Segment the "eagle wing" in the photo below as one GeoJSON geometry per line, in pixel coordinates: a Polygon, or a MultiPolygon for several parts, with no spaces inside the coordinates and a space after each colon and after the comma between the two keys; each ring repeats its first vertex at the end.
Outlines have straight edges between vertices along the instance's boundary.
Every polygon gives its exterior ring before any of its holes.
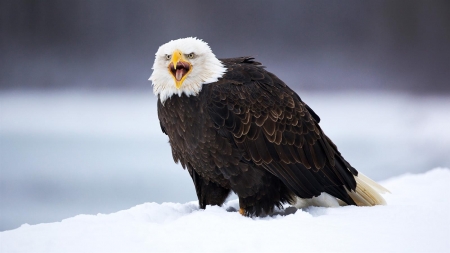
{"type": "Polygon", "coordinates": [[[349,204],[355,204],[343,187],[353,191],[356,187],[354,176],[358,173],[341,155],[334,144],[323,132],[318,123],[320,119],[309,106],[304,103],[296,93],[277,77],[263,68],[259,63],[248,57],[222,60],[228,68],[227,73],[218,82],[210,84],[207,107],[209,113],[219,134],[227,139],[241,152],[243,161],[267,170],[278,178],[299,197],[308,198],[319,195],[323,192],[327,192],[341,199],[349,204]]]}

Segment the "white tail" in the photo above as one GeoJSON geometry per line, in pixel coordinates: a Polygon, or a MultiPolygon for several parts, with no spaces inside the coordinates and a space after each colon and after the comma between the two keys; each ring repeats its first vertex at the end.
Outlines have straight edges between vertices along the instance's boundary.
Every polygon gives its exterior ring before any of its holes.
{"type": "MultiPolygon", "coordinates": [[[[358,206],[367,206],[382,205],[386,205],[386,202],[380,193],[391,193],[387,189],[380,185],[363,174],[359,172],[358,176],[355,176],[357,186],[355,191],[346,191],[349,195],[354,201],[358,206]]],[[[317,197],[314,197],[310,199],[304,199],[297,197],[296,203],[293,205],[297,208],[301,208],[309,206],[334,207],[346,205],[346,203],[326,193],[323,193],[317,197]]]]}
{"type": "Polygon", "coordinates": [[[386,205],[386,201],[384,199],[379,193],[391,193],[387,189],[372,180],[363,174],[359,172],[355,178],[357,186],[355,191],[347,191],[349,195],[355,202],[359,206],[367,206],[382,205],[386,205]]]}

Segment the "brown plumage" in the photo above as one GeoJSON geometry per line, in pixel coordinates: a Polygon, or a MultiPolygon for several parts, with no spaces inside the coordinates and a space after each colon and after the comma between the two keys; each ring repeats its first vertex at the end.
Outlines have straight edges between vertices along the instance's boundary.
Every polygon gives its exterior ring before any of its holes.
{"type": "Polygon", "coordinates": [[[168,135],[174,160],[188,170],[193,180],[201,208],[211,205],[221,205],[232,190],[239,196],[240,208],[245,210],[246,215],[259,215],[272,212],[275,206],[280,207],[285,202],[294,203],[296,196],[303,198],[311,198],[325,192],[348,204],[355,205],[355,201],[349,196],[349,192],[355,191],[357,185],[355,179],[358,173],[342,156],[335,145],[323,132],[319,125],[320,119],[309,106],[304,103],[299,96],[282,81],[273,74],[265,70],[261,64],[250,57],[220,59],[226,69],[226,73],[216,82],[204,84],[197,96],[173,95],[162,104],[158,99],[158,113],[162,131],[168,135]]]}

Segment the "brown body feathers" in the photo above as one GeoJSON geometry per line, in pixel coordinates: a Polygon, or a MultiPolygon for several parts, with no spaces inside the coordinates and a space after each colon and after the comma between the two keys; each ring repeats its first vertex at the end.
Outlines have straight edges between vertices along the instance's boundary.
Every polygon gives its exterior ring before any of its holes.
{"type": "Polygon", "coordinates": [[[349,204],[357,204],[348,194],[357,188],[355,177],[358,173],[341,155],[334,144],[323,132],[319,125],[320,118],[286,84],[249,57],[220,60],[228,70],[217,82],[204,84],[201,91],[197,96],[173,95],[162,104],[158,100],[158,114],[163,132],[168,135],[175,162],[180,162],[184,168],[188,170],[193,180],[201,209],[208,205],[221,205],[232,190],[239,196],[240,207],[245,210],[246,215],[259,215],[272,212],[275,206],[295,202],[295,196],[302,198],[311,198],[325,192],[349,204]]]}

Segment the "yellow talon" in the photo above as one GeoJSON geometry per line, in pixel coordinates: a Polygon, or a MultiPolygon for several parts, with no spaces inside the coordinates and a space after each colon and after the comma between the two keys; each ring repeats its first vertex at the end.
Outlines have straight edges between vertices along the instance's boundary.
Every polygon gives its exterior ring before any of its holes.
{"type": "Polygon", "coordinates": [[[239,212],[241,215],[245,216],[245,211],[242,207],[241,209],[240,207],[239,212]]]}

